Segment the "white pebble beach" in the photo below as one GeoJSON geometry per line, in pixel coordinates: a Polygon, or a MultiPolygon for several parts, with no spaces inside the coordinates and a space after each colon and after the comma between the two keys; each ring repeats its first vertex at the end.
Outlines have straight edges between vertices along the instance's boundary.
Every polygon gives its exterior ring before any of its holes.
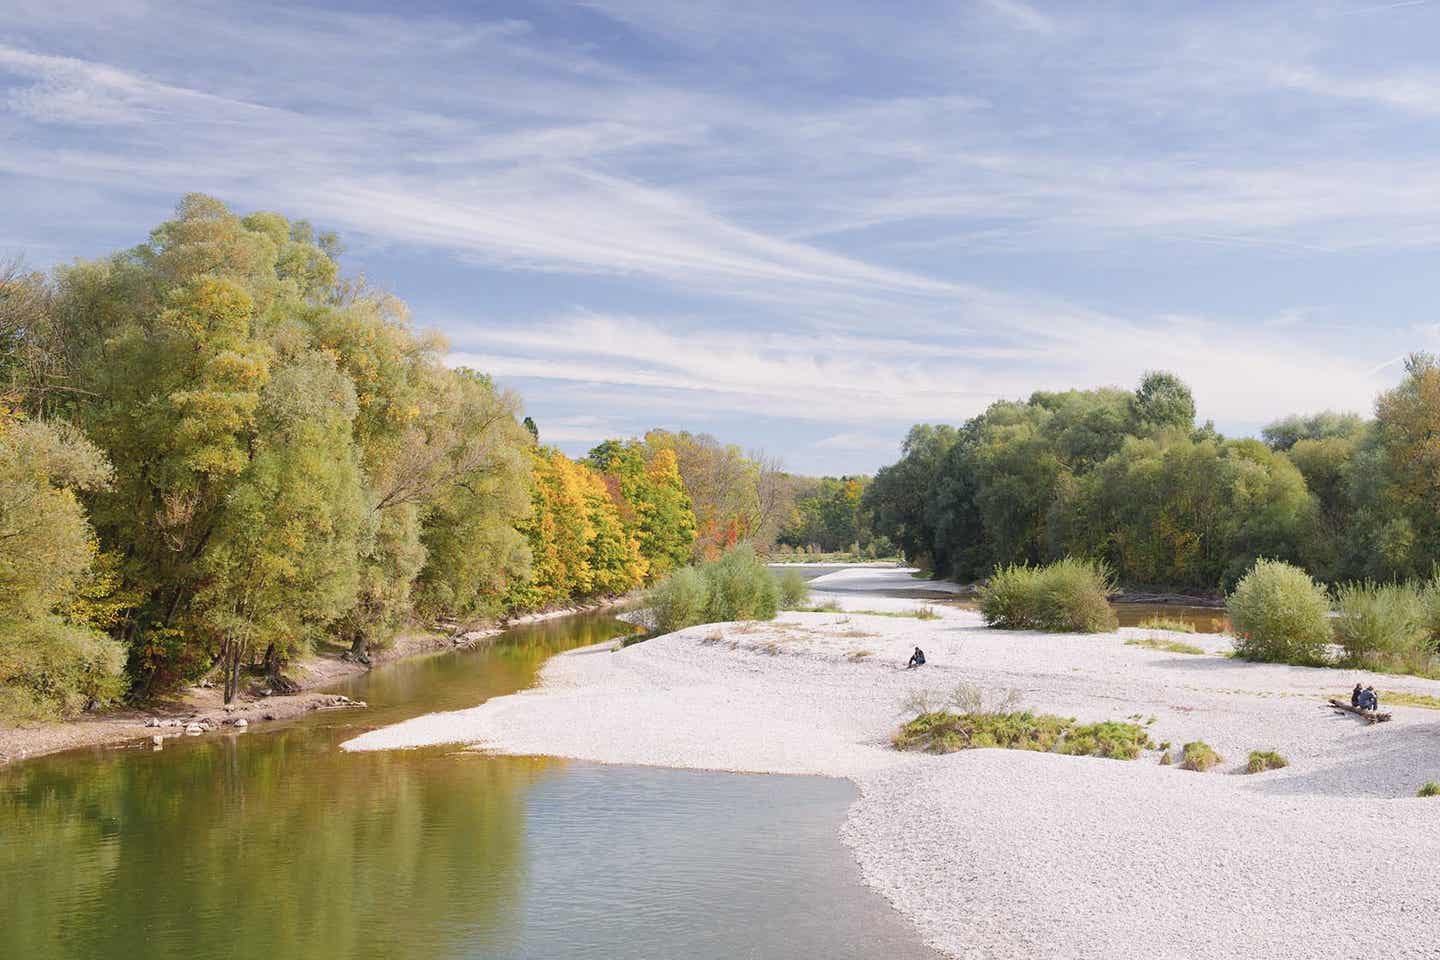
{"type": "Polygon", "coordinates": [[[1440,799],[1416,799],[1417,787],[1440,776],[1440,711],[1385,703],[1394,721],[1372,726],[1327,709],[1324,697],[1345,695],[1356,681],[1374,684],[1383,695],[1403,692],[1440,698],[1440,682],[1351,671],[1247,663],[1227,657],[1228,637],[1131,629],[1089,636],[987,630],[973,611],[934,605],[938,620],[875,614],[912,612],[926,601],[879,595],[931,586],[896,568],[839,570],[812,582],[816,601],[836,600],[845,612],[785,613],[772,622],[705,625],[619,649],[613,644],[570,651],[547,662],[538,687],[461,711],[429,715],[363,734],[343,745],[346,750],[399,749],[454,742],[511,754],[542,754],[602,762],[851,778],[861,791],[841,830],[868,882],[906,915],[941,954],[964,958],[1313,958],[1323,956],[1440,957],[1440,799]],[[1160,765],[1158,749],[1126,761],[1001,750],[975,750],[940,756],[897,752],[890,744],[907,695],[931,690],[939,703],[960,682],[1019,692],[1024,709],[1093,721],[1134,719],[1158,742],[1207,741],[1226,759],[1206,774],[1160,765]],[[1250,750],[1278,751],[1290,766],[1254,776],[1242,773],[1250,750]],[[1201,656],[1125,644],[1141,637],[1164,637],[1203,647],[1201,656]],[[928,654],[925,667],[907,672],[902,666],[917,644],[928,654]]]}

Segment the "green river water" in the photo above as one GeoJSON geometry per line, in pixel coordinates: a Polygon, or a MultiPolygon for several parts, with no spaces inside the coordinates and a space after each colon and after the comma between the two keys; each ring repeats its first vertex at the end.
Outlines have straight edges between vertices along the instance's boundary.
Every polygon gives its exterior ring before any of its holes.
{"type": "Polygon", "coordinates": [[[238,958],[264,960],[374,958],[862,958],[933,958],[908,924],[859,880],[858,869],[835,833],[855,790],[848,782],[815,778],[746,776],[490,756],[451,748],[346,755],[336,745],[364,729],[432,711],[461,708],[529,686],[545,657],[631,631],[608,616],[585,616],[515,629],[489,649],[417,659],[381,668],[339,689],[370,702],[369,710],[326,712],[233,734],[171,739],[159,752],[144,745],[74,752],[0,767],[0,959],[238,958]]]}

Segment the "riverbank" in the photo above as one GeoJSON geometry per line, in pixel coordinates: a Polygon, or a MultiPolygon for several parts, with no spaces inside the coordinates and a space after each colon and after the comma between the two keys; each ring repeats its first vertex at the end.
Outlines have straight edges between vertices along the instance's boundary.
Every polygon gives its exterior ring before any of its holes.
{"type": "Polygon", "coordinates": [[[301,688],[296,693],[259,696],[245,689],[227,709],[218,688],[200,685],[183,688],[175,695],[140,708],[121,708],[103,711],[60,722],[0,727],[0,765],[74,749],[111,746],[154,736],[167,737],[185,735],[187,724],[197,723],[205,733],[237,727],[236,721],[245,720],[245,728],[268,722],[292,719],[318,709],[363,707],[324,691],[344,681],[383,665],[481,644],[494,639],[511,627],[617,607],[627,602],[627,598],[610,598],[595,603],[572,605],[518,616],[505,621],[452,632],[412,631],[396,638],[389,646],[372,654],[370,666],[345,657],[346,648],[336,644],[292,664],[285,674],[301,688]]]}
{"type": "Polygon", "coordinates": [[[465,710],[419,718],[349,740],[345,749],[383,749],[452,741],[515,754],[546,754],[608,762],[850,777],[862,790],[842,831],[869,882],[916,923],[930,944],[955,957],[1305,957],[1349,951],[1358,942],[1398,958],[1429,955],[1431,919],[1440,908],[1430,871],[1440,857],[1440,802],[1413,798],[1419,784],[1440,775],[1440,712],[1390,701],[1394,722],[1369,727],[1325,710],[1323,697],[1343,694],[1358,679],[1389,694],[1440,697],[1440,682],[1336,670],[1246,663],[1228,658],[1229,638],[1129,629],[1086,637],[986,630],[972,611],[937,607],[934,621],[886,615],[914,611],[918,602],[868,594],[859,587],[914,584],[905,571],[857,570],[830,574],[811,585],[849,612],[784,614],[773,623],[706,625],[611,652],[610,645],[557,655],[544,669],[540,687],[465,710]],[[898,753],[888,746],[906,698],[923,693],[941,699],[960,682],[1018,691],[1026,708],[1094,721],[1138,718],[1156,742],[1208,741],[1226,760],[1209,774],[1161,766],[1157,750],[1128,762],[985,749],[937,757],[898,753]],[[1251,750],[1278,750],[1289,767],[1260,775],[1239,775],[1251,750]],[[1204,651],[1194,656],[1126,644],[1148,638],[1181,640],[1204,651]],[[915,645],[924,647],[930,663],[918,672],[900,668],[915,645]],[[1355,882],[1346,863],[1361,860],[1373,882],[1355,882]]]}

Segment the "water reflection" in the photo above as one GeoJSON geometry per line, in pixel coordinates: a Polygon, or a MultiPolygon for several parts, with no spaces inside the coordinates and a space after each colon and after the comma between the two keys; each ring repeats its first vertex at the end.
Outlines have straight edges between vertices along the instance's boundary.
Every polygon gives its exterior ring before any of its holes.
{"type": "Polygon", "coordinates": [[[848,783],[804,778],[751,777],[573,764],[546,758],[494,757],[447,748],[395,753],[342,754],[336,745],[362,728],[434,710],[456,709],[525,687],[551,653],[620,636],[631,628],[607,617],[585,617],[520,629],[490,649],[416,660],[375,671],[346,689],[370,701],[370,711],[329,713],[236,735],[176,739],[154,754],[146,746],[45,757],[0,771],[0,958],[179,958],[254,956],[263,960],[327,958],[756,957],[931,957],[908,926],[863,885],[834,832],[854,792],[848,783]]]}

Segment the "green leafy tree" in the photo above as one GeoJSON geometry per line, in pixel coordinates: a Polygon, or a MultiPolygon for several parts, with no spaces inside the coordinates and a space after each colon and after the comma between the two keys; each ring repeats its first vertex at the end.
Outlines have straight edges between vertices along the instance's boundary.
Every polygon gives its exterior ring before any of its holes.
{"type": "Polygon", "coordinates": [[[71,715],[85,707],[114,700],[123,690],[124,648],[100,631],[72,600],[90,581],[97,545],[77,494],[106,487],[111,477],[110,466],[99,450],[66,424],[16,420],[9,410],[0,405],[0,717],[11,720],[52,718],[71,715]]]}

